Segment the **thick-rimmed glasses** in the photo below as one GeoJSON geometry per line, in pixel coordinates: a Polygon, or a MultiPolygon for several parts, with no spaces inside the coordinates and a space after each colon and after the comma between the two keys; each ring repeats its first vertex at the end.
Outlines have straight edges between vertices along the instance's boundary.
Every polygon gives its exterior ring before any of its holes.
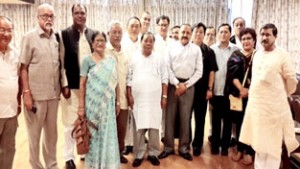
{"type": "Polygon", "coordinates": [[[161,27],[164,27],[166,28],[170,25],[166,24],[157,24],[161,27]]]}
{"type": "Polygon", "coordinates": [[[11,34],[13,33],[13,29],[12,28],[8,28],[8,29],[0,27],[0,34],[6,34],[4,33],[12,35],[11,34]]]}
{"type": "Polygon", "coordinates": [[[46,21],[47,20],[49,19],[54,20],[55,18],[55,16],[53,15],[39,15],[39,17],[46,21]]]}
{"type": "Polygon", "coordinates": [[[253,39],[252,37],[244,37],[246,38],[242,38],[241,41],[249,41],[253,39]]]}

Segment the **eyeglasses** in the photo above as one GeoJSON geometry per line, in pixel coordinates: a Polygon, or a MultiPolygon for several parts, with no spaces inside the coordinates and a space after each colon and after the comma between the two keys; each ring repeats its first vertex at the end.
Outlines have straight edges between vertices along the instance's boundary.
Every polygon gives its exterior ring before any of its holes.
{"type": "Polygon", "coordinates": [[[170,25],[166,24],[158,24],[159,26],[164,27],[168,27],[170,25]]]}
{"type": "Polygon", "coordinates": [[[2,34],[6,34],[4,33],[8,34],[12,34],[13,30],[12,28],[7,29],[0,27],[0,33],[2,34]]]}
{"type": "Polygon", "coordinates": [[[253,39],[252,37],[244,37],[246,38],[242,38],[241,41],[249,41],[253,39]]]}
{"type": "Polygon", "coordinates": [[[55,18],[55,16],[53,15],[39,15],[39,17],[46,21],[47,20],[50,18],[52,20],[56,19],[55,18]]]}

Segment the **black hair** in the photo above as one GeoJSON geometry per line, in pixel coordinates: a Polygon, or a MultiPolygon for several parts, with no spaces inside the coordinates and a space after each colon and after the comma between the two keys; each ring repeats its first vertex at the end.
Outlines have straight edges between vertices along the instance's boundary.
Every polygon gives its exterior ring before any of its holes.
{"type": "Polygon", "coordinates": [[[95,38],[100,34],[102,34],[102,35],[104,38],[105,42],[107,42],[107,38],[105,33],[102,31],[101,32],[97,31],[92,35],[91,40],[92,38],[92,42],[94,42],[95,38]]]}
{"type": "Polygon", "coordinates": [[[193,33],[194,29],[198,29],[198,28],[202,27],[204,31],[205,34],[206,30],[206,26],[201,22],[198,23],[193,25],[192,30],[193,33]]]}
{"type": "Polygon", "coordinates": [[[74,4],[71,9],[72,14],[73,13],[75,8],[78,7],[83,7],[85,10],[86,13],[87,11],[86,5],[85,7],[83,4],[74,4]]]}
{"type": "Polygon", "coordinates": [[[168,16],[164,15],[162,15],[156,18],[156,24],[158,25],[160,20],[167,20],[168,24],[170,24],[170,20],[168,16]]]}
{"type": "Polygon", "coordinates": [[[153,33],[149,32],[144,32],[146,33],[143,33],[141,37],[141,42],[143,40],[145,35],[151,35],[153,38],[154,43],[155,41],[155,35],[154,37],[153,33]]]}
{"type": "Polygon", "coordinates": [[[268,24],[263,25],[260,30],[260,32],[264,29],[272,29],[272,32],[274,36],[277,36],[278,31],[276,26],[275,25],[271,23],[266,23],[268,24]]]}
{"type": "Polygon", "coordinates": [[[230,34],[231,32],[231,26],[227,23],[223,23],[218,27],[218,31],[219,31],[221,27],[227,26],[228,27],[230,34]]]}

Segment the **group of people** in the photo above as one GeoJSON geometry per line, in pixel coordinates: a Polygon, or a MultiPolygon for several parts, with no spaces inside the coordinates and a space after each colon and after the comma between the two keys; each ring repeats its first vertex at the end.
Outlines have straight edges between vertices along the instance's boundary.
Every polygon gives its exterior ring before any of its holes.
{"type": "Polygon", "coordinates": [[[59,103],[61,104],[64,129],[64,159],[66,163],[66,169],[76,169],[74,152],[75,140],[71,135],[77,116],[85,117],[98,127],[98,131],[91,127],[90,151],[80,159],[85,160],[86,168],[121,168],[120,163],[127,163],[126,155],[132,151],[134,156],[133,167],[140,167],[146,153],[149,161],[156,166],[160,165],[160,160],[175,154],[174,139],[179,137],[178,154],[188,161],[193,161],[191,150],[194,156],[199,156],[203,148],[205,119],[209,100],[211,119],[211,154],[227,156],[232,134],[237,140],[237,153],[231,159],[235,161],[243,160],[244,165],[251,165],[255,153],[255,169],[279,168],[282,144],[286,146],[289,154],[299,146],[295,137],[292,118],[286,97],[295,91],[297,81],[295,71],[287,52],[276,45],[277,29],[275,25],[270,23],[263,26],[260,31],[262,49],[255,51],[257,36],[254,29],[245,27],[245,20],[239,16],[233,22],[234,36],[231,36],[232,29],[229,23],[222,24],[216,29],[207,27],[201,22],[192,26],[186,23],[172,27],[169,34],[170,17],[163,15],[156,18],[156,35],[149,31],[151,16],[149,12],[144,12],[141,19],[136,16],[129,18],[124,33],[121,23],[116,20],[110,21],[107,33],[86,27],[87,8],[81,4],[72,5],[73,25],[58,32],[54,32],[53,27],[56,12],[50,4],[41,4],[37,10],[38,26],[24,35],[19,52],[10,44],[13,32],[13,23],[8,17],[0,16],[0,88],[1,92],[0,129],[0,168],[12,169],[15,147],[15,139],[18,115],[21,111],[21,96],[23,96],[23,108],[28,135],[30,167],[34,169],[57,169],[56,151],[57,133],[57,114],[59,103]],[[242,98],[243,110],[238,112],[230,110],[229,94],[242,98]],[[41,131],[43,131],[42,146],[45,168],[39,158],[41,131]],[[193,141],[191,127],[192,111],[195,118],[195,127],[193,141]],[[160,151],[160,137],[163,143],[163,152],[160,151]],[[215,43],[216,34],[219,39],[215,43]]]}

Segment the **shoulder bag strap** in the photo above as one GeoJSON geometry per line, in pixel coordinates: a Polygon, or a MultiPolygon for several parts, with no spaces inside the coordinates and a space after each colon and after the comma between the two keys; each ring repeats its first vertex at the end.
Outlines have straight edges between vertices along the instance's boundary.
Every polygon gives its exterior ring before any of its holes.
{"type": "Polygon", "coordinates": [[[256,51],[257,50],[254,50],[251,56],[251,61],[250,59],[249,65],[247,69],[243,79],[242,86],[244,87],[248,74],[250,66],[252,63],[253,57],[256,51]]]}

